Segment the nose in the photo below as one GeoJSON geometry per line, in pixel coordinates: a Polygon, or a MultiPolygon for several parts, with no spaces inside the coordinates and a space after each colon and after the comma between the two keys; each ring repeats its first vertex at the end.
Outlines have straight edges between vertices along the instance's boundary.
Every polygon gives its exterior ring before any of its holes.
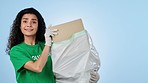
{"type": "Polygon", "coordinates": [[[28,22],[27,25],[27,27],[31,27],[32,26],[31,22],[28,22]]]}

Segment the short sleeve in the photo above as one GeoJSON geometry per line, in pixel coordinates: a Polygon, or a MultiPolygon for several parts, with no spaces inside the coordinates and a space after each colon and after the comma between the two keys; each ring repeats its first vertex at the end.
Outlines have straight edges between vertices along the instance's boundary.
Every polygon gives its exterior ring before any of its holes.
{"type": "Polygon", "coordinates": [[[27,55],[24,51],[19,48],[12,48],[10,51],[10,59],[14,67],[16,72],[17,72],[21,69],[23,69],[24,64],[29,61],[30,61],[29,57],[27,57],[27,55]]]}

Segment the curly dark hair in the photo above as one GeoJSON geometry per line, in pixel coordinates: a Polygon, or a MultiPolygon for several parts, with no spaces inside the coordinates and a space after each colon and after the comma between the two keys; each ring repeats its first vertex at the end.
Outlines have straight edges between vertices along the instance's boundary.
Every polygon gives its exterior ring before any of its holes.
{"type": "Polygon", "coordinates": [[[36,34],[36,41],[39,41],[44,42],[45,40],[44,36],[46,25],[45,27],[45,23],[43,17],[41,15],[36,9],[32,8],[27,8],[22,10],[17,14],[17,15],[14,21],[13,22],[9,36],[8,42],[6,50],[6,52],[9,56],[10,52],[10,49],[14,46],[18,44],[19,44],[24,41],[24,37],[23,33],[22,33],[20,28],[22,16],[25,14],[33,14],[37,16],[38,20],[38,30],[36,34]]]}

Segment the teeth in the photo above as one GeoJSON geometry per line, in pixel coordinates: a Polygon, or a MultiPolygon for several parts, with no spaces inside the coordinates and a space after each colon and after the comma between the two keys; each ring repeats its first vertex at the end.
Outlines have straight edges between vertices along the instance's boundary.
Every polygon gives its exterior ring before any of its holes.
{"type": "Polygon", "coordinates": [[[29,31],[33,31],[33,29],[25,29],[25,30],[31,32],[29,31]]]}

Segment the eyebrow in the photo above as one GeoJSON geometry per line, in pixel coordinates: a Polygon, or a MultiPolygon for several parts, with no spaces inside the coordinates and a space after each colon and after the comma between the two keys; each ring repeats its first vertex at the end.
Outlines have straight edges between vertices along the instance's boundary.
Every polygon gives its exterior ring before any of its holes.
{"type": "MultiPolygon", "coordinates": [[[[27,20],[29,19],[27,18],[21,18],[27,20]]],[[[36,19],[31,19],[34,20],[38,20],[36,19]]]]}

